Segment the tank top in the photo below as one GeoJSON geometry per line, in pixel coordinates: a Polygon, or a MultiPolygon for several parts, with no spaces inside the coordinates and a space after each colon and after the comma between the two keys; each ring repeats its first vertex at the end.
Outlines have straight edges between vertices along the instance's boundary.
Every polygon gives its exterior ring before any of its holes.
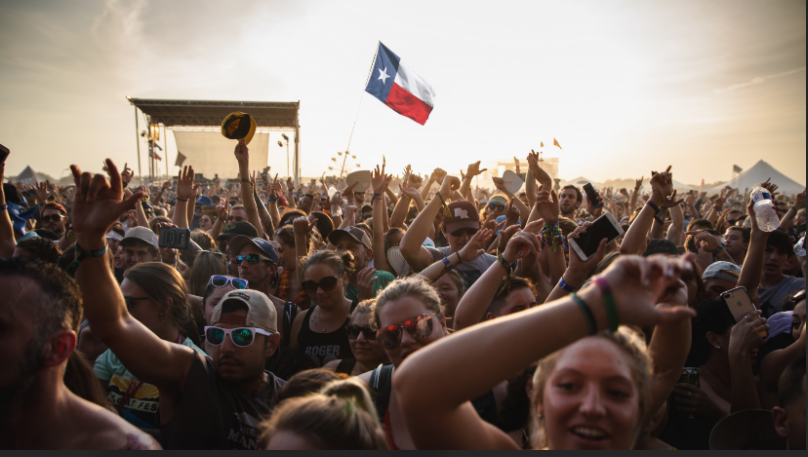
{"type": "MultiPolygon", "coordinates": [[[[311,316],[316,306],[314,306],[306,312],[305,318],[298,335],[298,342],[300,349],[314,361],[316,367],[321,367],[332,360],[343,359],[352,357],[352,355],[346,330],[343,325],[333,332],[325,333],[318,333],[311,330],[309,324],[311,316]]],[[[352,312],[358,302],[352,302],[351,307],[352,312]]],[[[345,325],[349,323],[350,319],[346,316],[345,325]]]]}

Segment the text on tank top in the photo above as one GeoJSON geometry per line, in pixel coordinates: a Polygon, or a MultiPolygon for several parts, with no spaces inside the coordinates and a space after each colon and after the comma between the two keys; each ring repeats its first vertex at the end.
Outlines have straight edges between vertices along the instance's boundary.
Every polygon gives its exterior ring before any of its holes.
{"type": "MultiPolygon", "coordinates": [[[[321,367],[332,360],[343,359],[352,357],[352,353],[350,347],[347,333],[344,326],[348,324],[350,319],[346,317],[345,324],[334,331],[327,333],[318,333],[311,330],[309,322],[316,305],[307,311],[305,318],[298,335],[298,342],[300,349],[314,361],[317,367],[321,367]]],[[[351,311],[357,305],[352,302],[351,311]]]]}

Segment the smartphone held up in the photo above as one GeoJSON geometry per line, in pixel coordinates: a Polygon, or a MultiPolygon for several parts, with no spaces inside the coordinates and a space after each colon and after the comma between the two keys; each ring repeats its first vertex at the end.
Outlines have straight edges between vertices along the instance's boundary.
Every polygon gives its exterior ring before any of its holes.
{"type": "Polygon", "coordinates": [[[570,248],[573,249],[581,260],[586,261],[595,254],[601,241],[606,238],[608,243],[619,237],[625,231],[611,213],[605,213],[594,221],[578,239],[569,239],[570,248]]]}

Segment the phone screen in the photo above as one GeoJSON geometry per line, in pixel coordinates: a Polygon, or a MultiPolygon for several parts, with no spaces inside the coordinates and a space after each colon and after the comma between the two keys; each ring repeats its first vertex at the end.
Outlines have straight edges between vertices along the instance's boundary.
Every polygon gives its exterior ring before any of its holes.
{"type": "Polygon", "coordinates": [[[604,215],[595,220],[591,226],[587,228],[585,232],[575,241],[587,257],[593,256],[597,251],[600,242],[604,237],[610,241],[618,237],[622,231],[618,231],[607,218],[607,215],[604,215]]]}

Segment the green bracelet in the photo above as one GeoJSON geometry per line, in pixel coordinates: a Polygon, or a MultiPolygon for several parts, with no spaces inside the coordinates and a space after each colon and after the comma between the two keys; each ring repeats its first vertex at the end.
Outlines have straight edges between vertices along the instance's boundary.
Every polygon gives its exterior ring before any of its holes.
{"type": "Polygon", "coordinates": [[[612,334],[617,332],[619,324],[619,315],[614,297],[608,282],[602,277],[596,277],[592,281],[600,290],[603,296],[608,318],[608,322],[609,326],[608,333],[612,334]]]}
{"type": "Polygon", "coordinates": [[[573,292],[570,296],[582,310],[589,326],[589,335],[595,335],[597,331],[597,328],[593,317],[591,311],[586,303],[579,297],[575,294],[573,292]]]}

